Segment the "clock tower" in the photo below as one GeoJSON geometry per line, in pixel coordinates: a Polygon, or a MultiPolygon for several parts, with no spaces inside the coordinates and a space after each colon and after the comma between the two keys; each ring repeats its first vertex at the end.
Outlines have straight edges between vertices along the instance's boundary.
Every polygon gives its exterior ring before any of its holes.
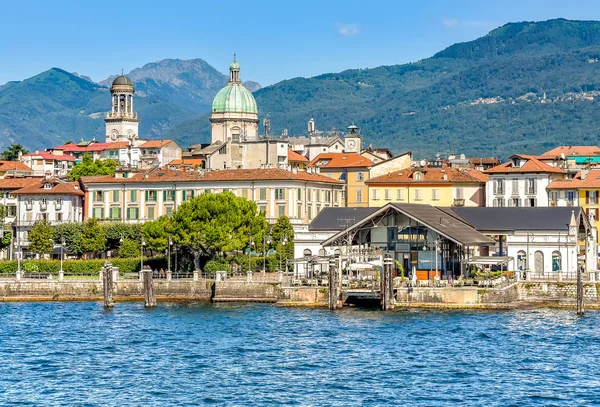
{"type": "Polygon", "coordinates": [[[139,127],[139,120],[136,112],[134,114],[133,97],[135,91],[132,81],[126,76],[122,74],[114,80],[110,89],[112,104],[111,111],[107,113],[105,120],[106,126],[106,142],[128,142],[133,146],[139,137],[138,129],[139,127]]]}
{"type": "Polygon", "coordinates": [[[362,138],[359,131],[359,128],[353,124],[348,127],[348,133],[344,136],[345,152],[348,153],[359,153],[360,155],[361,149],[361,144],[362,138]]]}

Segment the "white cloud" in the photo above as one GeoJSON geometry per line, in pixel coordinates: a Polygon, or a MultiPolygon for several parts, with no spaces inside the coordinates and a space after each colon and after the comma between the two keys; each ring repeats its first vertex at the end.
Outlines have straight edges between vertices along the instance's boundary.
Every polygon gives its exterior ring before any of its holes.
{"type": "Polygon", "coordinates": [[[340,35],[345,36],[355,36],[360,34],[359,26],[356,24],[338,24],[337,26],[338,32],[340,35]]]}
{"type": "Polygon", "coordinates": [[[448,19],[444,19],[441,23],[445,28],[452,29],[459,27],[482,27],[492,29],[498,27],[500,24],[496,22],[487,20],[470,20],[448,19]]]}

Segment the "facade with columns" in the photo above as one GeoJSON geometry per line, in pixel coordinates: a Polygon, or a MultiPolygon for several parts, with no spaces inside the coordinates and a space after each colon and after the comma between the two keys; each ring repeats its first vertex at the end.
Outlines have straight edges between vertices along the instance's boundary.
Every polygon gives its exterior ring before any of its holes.
{"type": "Polygon", "coordinates": [[[106,126],[106,142],[130,142],[134,145],[139,136],[139,120],[137,115],[134,111],[134,87],[132,82],[126,75],[121,75],[114,80],[110,89],[111,95],[111,111],[107,113],[105,120],[106,126]]]}

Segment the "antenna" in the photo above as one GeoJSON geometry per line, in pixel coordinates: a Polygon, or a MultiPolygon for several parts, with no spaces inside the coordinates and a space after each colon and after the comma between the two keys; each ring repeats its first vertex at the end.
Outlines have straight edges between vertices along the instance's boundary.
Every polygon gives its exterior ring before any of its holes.
{"type": "Polygon", "coordinates": [[[122,67],[122,72],[121,76],[125,75],[124,74],[124,70],[122,67]]]}

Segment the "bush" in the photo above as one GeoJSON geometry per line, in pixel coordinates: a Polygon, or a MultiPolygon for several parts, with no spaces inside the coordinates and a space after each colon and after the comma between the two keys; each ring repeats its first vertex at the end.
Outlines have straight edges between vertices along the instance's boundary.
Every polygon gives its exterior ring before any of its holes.
{"type": "Polygon", "coordinates": [[[120,246],[118,253],[120,258],[134,258],[140,254],[140,245],[136,241],[125,238],[120,246]]]}
{"type": "Polygon", "coordinates": [[[221,271],[224,270],[228,272],[228,274],[230,270],[230,266],[229,264],[225,259],[221,258],[216,258],[218,259],[213,259],[208,261],[204,266],[204,272],[211,275],[215,275],[217,271],[221,271]]]}

